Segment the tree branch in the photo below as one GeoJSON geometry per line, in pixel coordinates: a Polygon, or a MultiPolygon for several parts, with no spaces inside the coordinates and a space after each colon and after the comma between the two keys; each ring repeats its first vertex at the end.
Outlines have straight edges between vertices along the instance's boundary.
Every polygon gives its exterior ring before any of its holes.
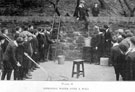
{"type": "Polygon", "coordinates": [[[77,0],[77,3],[74,14],[73,16],[76,17],[78,17],[78,9],[80,1],[81,0],[77,0]]]}
{"type": "Polygon", "coordinates": [[[125,10],[121,0],[118,0],[121,6],[123,13],[120,13],[120,14],[125,16],[126,18],[127,16],[127,14],[125,10]]]}
{"type": "Polygon", "coordinates": [[[105,9],[106,8],[105,5],[105,1],[103,0],[97,0],[100,2],[101,8],[105,9]]]}
{"type": "Polygon", "coordinates": [[[58,9],[58,2],[61,0],[56,0],[56,3],[53,2],[49,0],[45,0],[48,2],[53,5],[54,9],[58,16],[60,16],[61,15],[58,9]]]}
{"type": "Polygon", "coordinates": [[[132,9],[128,3],[127,0],[123,0],[125,4],[130,11],[132,11],[132,9]]]}

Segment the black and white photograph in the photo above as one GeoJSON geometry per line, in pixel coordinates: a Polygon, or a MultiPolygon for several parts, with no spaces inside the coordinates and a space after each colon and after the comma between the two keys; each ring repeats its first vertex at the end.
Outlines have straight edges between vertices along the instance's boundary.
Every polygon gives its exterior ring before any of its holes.
{"type": "MultiPolygon", "coordinates": [[[[72,86],[74,83],[71,82],[134,82],[135,80],[135,0],[0,0],[0,82],[7,82],[8,81],[13,82],[17,81],[22,82],[22,81],[29,82],[44,82],[46,85],[46,82],[62,82],[61,85],[68,85],[72,86]],[[70,82],[69,84],[63,83],[65,82],[70,82]]],[[[91,92],[89,88],[79,88],[84,92],[88,91],[91,92]]],[[[76,89],[72,89],[72,91],[77,91],[76,89]]]]}

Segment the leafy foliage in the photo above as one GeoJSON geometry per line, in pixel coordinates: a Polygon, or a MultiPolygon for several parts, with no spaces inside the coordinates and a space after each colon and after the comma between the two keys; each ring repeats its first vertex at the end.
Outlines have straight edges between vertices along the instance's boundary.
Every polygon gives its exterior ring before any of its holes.
{"type": "MultiPolygon", "coordinates": [[[[18,15],[24,16],[25,15],[40,15],[49,16],[53,16],[54,12],[56,12],[58,16],[59,15],[64,15],[73,16],[77,3],[77,0],[0,0],[0,15],[11,15],[11,16],[15,15],[19,16],[18,15]]],[[[92,16],[91,13],[91,9],[94,3],[99,3],[101,8],[100,12],[100,16],[118,16],[133,17],[135,14],[134,15],[135,9],[135,0],[85,0],[86,4],[85,2],[86,7],[89,9],[89,15],[92,16]]]]}

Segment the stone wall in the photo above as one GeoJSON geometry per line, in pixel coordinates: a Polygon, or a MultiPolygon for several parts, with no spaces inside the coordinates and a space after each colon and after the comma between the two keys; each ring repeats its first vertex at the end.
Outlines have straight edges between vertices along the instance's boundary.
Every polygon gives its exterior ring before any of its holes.
{"type": "MultiPolygon", "coordinates": [[[[48,21],[53,21],[53,16],[48,17],[46,16],[0,16],[0,21],[4,22],[5,21],[15,21],[20,22],[18,21],[24,22],[39,21],[45,21],[43,22],[48,21]]],[[[123,22],[130,22],[134,23],[135,22],[135,18],[133,17],[88,17],[88,21],[91,22],[104,22],[109,23],[110,22],[114,23],[123,22]]],[[[76,22],[76,19],[73,17],[69,17],[61,16],[61,21],[66,22],[76,22]]]]}
{"type": "MultiPolygon", "coordinates": [[[[120,27],[124,27],[125,25],[129,26],[130,25],[134,27],[133,29],[133,31],[135,27],[134,24],[135,23],[134,21],[135,19],[133,18],[115,18],[111,17],[107,18],[100,18],[102,17],[96,18],[89,18],[90,20],[88,28],[88,31],[90,32],[86,32],[84,29],[84,25],[82,21],[78,21],[73,18],[66,17],[62,17],[60,32],[60,39],[57,45],[58,46],[53,46],[57,48],[57,56],[60,55],[65,55],[67,61],[68,60],[73,60],[78,58],[82,58],[84,43],[84,38],[87,37],[88,37],[88,33],[92,36],[94,32],[94,30],[93,28],[95,24],[101,26],[101,27],[105,24],[112,23],[112,30],[114,30],[120,27]],[[119,21],[120,21],[122,20],[125,22],[118,22],[119,21]],[[129,21],[133,21],[134,22],[129,22],[129,21]],[[116,22],[117,20],[117,23],[116,22]]],[[[4,17],[0,17],[1,25],[6,26],[4,25],[9,26],[7,27],[11,29],[10,30],[14,31],[15,26],[18,25],[23,25],[23,24],[27,25],[32,22],[34,25],[34,23],[38,26],[46,25],[46,23],[49,23],[50,27],[52,25],[52,21],[53,21],[51,17],[47,19],[46,17],[6,17],[2,16],[4,17]]],[[[56,18],[56,22],[58,22],[57,20],[56,18]]]]}

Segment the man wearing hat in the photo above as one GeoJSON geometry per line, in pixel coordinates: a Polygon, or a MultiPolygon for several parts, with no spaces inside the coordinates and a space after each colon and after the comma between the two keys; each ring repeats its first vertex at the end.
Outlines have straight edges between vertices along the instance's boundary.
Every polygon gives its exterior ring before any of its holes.
{"type": "Polygon", "coordinates": [[[9,43],[7,47],[3,56],[3,68],[1,80],[4,80],[6,75],[7,75],[7,80],[10,80],[11,74],[13,69],[14,71],[14,80],[16,80],[17,76],[16,72],[17,73],[18,66],[19,67],[22,65],[18,62],[20,61],[17,61],[16,54],[16,50],[18,46],[18,44],[22,43],[18,40],[15,40],[10,42],[9,43]]]}
{"type": "Polygon", "coordinates": [[[99,31],[101,30],[99,28],[98,33],[96,36],[96,40],[95,45],[96,43],[96,49],[95,47],[97,54],[97,59],[96,64],[98,64],[99,66],[100,58],[103,56],[104,52],[103,54],[104,46],[104,36],[103,32],[99,31]]]}
{"type": "Polygon", "coordinates": [[[130,40],[131,41],[130,46],[126,54],[127,54],[126,59],[127,63],[126,64],[126,74],[125,72],[126,76],[126,80],[132,80],[130,81],[135,80],[135,61],[134,63],[135,59],[135,37],[131,37],[130,40]]]}
{"type": "Polygon", "coordinates": [[[49,30],[46,30],[45,28],[44,33],[44,61],[47,61],[49,53],[50,48],[49,45],[50,47],[50,43],[51,45],[54,41],[50,39],[50,34],[49,30]]]}
{"type": "Polygon", "coordinates": [[[78,19],[81,20],[85,20],[86,22],[86,16],[90,16],[88,14],[88,10],[85,6],[85,1],[83,0],[81,0],[78,8],[78,19]]]}
{"type": "Polygon", "coordinates": [[[22,66],[18,67],[18,71],[16,71],[16,74],[19,75],[15,78],[18,80],[22,80],[23,78],[23,66],[24,68],[23,64],[24,52],[24,46],[23,45],[24,41],[22,37],[19,37],[17,38],[18,46],[16,50],[16,58],[17,60],[21,65],[22,66]]]}
{"type": "Polygon", "coordinates": [[[130,48],[131,40],[129,40],[133,37],[130,36],[124,39],[120,42],[120,45],[124,45],[126,48],[127,49],[128,49],[130,48]]]}
{"type": "Polygon", "coordinates": [[[99,7],[98,3],[95,3],[93,8],[92,9],[92,14],[94,17],[98,17],[99,13],[99,7]]]}
{"type": "Polygon", "coordinates": [[[104,32],[105,44],[105,52],[107,56],[109,56],[111,47],[112,46],[111,42],[112,40],[112,36],[108,26],[106,25],[104,25],[105,31],[104,32]]]}
{"type": "Polygon", "coordinates": [[[4,36],[5,39],[4,39],[2,44],[1,45],[3,53],[4,53],[9,42],[8,43],[9,38],[8,40],[6,36],[8,35],[8,29],[7,28],[3,28],[1,31],[3,36],[4,36]]]}
{"type": "Polygon", "coordinates": [[[38,41],[38,45],[39,57],[40,60],[38,61],[43,61],[44,57],[44,36],[43,29],[42,28],[38,28],[38,33],[36,37],[38,41]]]}
{"type": "Polygon", "coordinates": [[[125,54],[127,50],[126,46],[121,44],[118,43],[120,43],[122,39],[117,39],[114,43],[114,45],[111,49],[111,58],[112,64],[114,68],[116,76],[116,80],[119,81],[119,76],[121,75],[123,79],[124,81],[125,79],[125,72],[124,74],[125,70],[125,66],[124,68],[125,62],[125,54]]]}
{"type": "Polygon", "coordinates": [[[3,58],[1,57],[3,57],[3,53],[1,45],[2,45],[5,39],[5,37],[4,36],[0,34],[0,69],[2,69],[2,62],[3,58]]]}

